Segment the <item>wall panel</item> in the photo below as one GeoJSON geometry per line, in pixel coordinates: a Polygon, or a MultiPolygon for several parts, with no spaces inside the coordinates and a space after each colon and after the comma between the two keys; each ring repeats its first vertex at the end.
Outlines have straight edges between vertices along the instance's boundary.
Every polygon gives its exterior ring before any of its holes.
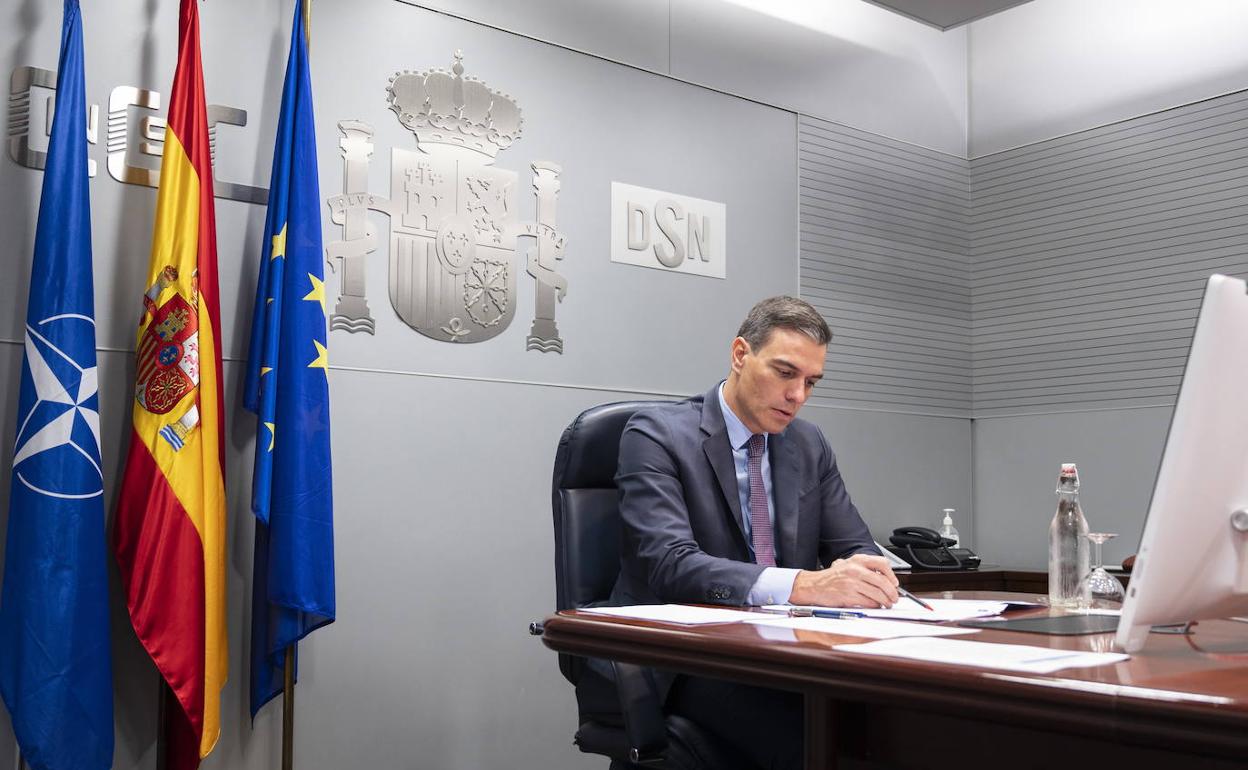
{"type": "Polygon", "coordinates": [[[1214,271],[1241,276],[1248,272],[1248,92],[1240,92],[970,161],[972,206],[970,244],[972,287],[974,412],[977,417],[1137,406],[1164,407],[1173,405],[1206,277],[1214,271]]]}
{"type": "Polygon", "coordinates": [[[969,417],[971,409],[971,328],[968,248],[970,188],[968,165],[965,160],[802,115],[798,128],[802,295],[824,313],[835,332],[823,379],[812,396],[818,403],[885,411],[969,417]]]}

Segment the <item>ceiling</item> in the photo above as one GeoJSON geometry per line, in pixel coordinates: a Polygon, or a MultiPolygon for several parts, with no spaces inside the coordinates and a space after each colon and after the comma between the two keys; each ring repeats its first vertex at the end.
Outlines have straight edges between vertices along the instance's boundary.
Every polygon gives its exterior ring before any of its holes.
{"type": "Polygon", "coordinates": [[[865,0],[868,2],[912,19],[943,30],[948,30],[1022,4],[1031,0],[865,0]]]}

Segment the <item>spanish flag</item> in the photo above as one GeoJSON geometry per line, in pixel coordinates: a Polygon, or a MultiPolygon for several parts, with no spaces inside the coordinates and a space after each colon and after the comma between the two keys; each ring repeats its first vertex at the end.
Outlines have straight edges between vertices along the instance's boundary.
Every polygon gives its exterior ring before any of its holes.
{"type": "Polygon", "coordinates": [[[174,696],[165,709],[167,768],[194,768],[213,748],[220,734],[220,695],[227,673],[228,652],[225,619],[225,503],[219,307],[212,175],[199,42],[197,0],[181,0],[179,52],[167,121],[151,255],[136,348],[136,385],[132,434],[115,519],[113,541],[133,627],[174,696]]]}

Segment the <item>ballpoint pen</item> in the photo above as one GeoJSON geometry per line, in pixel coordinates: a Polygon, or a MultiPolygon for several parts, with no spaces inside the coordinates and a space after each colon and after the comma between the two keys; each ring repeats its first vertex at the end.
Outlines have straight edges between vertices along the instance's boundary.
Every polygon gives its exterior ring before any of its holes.
{"type": "Polygon", "coordinates": [[[897,589],[900,595],[915,602],[929,611],[934,611],[933,607],[903,587],[898,586],[897,589]]]}
{"type": "MultiPolygon", "coordinates": [[[[904,597],[910,599],[924,608],[930,611],[934,611],[933,607],[913,594],[902,586],[898,585],[897,588],[899,594],[904,597]]],[[[884,553],[883,549],[881,547],[881,553],[884,553]]]]}
{"type": "Polygon", "coordinates": [[[852,611],[798,607],[793,607],[788,612],[789,616],[794,617],[813,617],[839,619],[854,618],[861,618],[866,617],[864,613],[852,611]]]}

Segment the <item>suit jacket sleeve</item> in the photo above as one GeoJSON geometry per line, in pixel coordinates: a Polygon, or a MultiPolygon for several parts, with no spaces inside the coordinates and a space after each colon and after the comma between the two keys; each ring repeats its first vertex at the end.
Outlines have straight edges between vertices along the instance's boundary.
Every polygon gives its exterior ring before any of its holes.
{"type": "Polygon", "coordinates": [[[713,496],[722,496],[708,472],[696,474],[690,466],[706,462],[702,457],[701,436],[675,431],[663,411],[638,412],[630,421],[621,439],[617,482],[620,492],[623,539],[623,570],[648,587],[652,598],[660,602],[685,602],[742,605],[763,568],[756,564],[706,552],[708,548],[728,553],[732,536],[726,527],[731,525],[716,507],[704,504],[713,496]],[[692,513],[706,548],[699,543],[690,506],[690,496],[707,496],[693,502],[698,510],[692,513]]]}
{"type": "Polygon", "coordinates": [[[849,496],[838,468],[835,456],[821,431],[815,431],[822,448],[817,491],[822,501],[819,552],[820,565],[826,567],[834,561],[858,553],[879,555],[868,528],[849,496]]]}

